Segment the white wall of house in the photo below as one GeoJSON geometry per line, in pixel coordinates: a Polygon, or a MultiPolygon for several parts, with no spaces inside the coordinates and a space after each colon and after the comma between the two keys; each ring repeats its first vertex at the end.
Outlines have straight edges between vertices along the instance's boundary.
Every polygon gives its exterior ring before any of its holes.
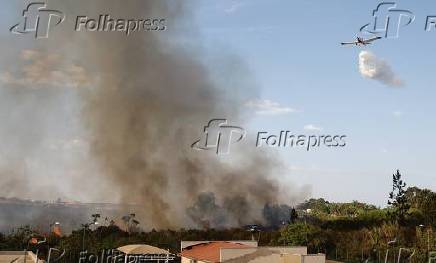
{"type": "Polygon", "coordinates": [[[227,260],[232,259],[246,255],[252,253],[256,252],[259,249],[254,247],[252,248],[239,248],[235,249],[229,248],[225,248],[220,250],[220,261],[223,262],[227,260]]]}
{"type": "Polygon", "coordinates": [[[225,262],[229,260],[234,260],[244,256],[246,256],[250,263],[273,263],[277,262],[277,263],[281,262],[281,254],[294,254],[307,255],[307,247],[259,247],[255,248],[220,249],[220,256],[221,262],[225,262]],[[250,254],[252,255],[250,258],[250,254]]]}
{"type": "Polygon", "coordinates": [[[280,263],[324,263],[326,262],[325,255],[323,254],[302,255],[294,254],[282,254],[280,263]]]}

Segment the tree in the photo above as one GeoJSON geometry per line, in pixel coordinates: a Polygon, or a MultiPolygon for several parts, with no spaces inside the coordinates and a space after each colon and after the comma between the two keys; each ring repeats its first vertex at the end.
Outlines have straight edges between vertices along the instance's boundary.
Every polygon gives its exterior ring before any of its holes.
{"type": "Polygon", "coordinates": [[[316,231],[315,227],[309,224],[307,224],[300,222],[302,223],[297,223],[289,225],[285,228],[282,230],[281,234],[282,240],[284,240],[288,245],[297,246],[306,246],[308,245],[310,240],[312,240],[316,231]]]}
{"type": "Polygon", "coordinates": [[[134,213],[130,213],[132,214],[126,215],[121,218],[124,223],[126,227],[126,232],[130,233],[132,229],[132,227],[135,228],[138,224],[139,226],[139,221],[135,220],[136,214],[134,213]]]}
{"type": "Polygon", "coordinates": [[[406,194],[406,183],[401,179],[401,175],[398,169],[394,175],[393,173],[393,185],[392,190],[389,194],[389,198],[388,203],[392,208],[391,214],[398,224],[404,224],[405,222],[406,215],[410,207],[406,194]]]}
{"type": "Polygon", "coordinates": [[[296,223],[294,222],[298,219],[298,215],[295,209],[296,208],[292,208],[290,216],[290,222],[291,224],[296,223]]]}
{"type": "Polygon", "coordinates": [[[311,210],[311,214],[313,214],[317,216],[328,216],[331,212],[331,210],[330,203],[322,198],[316,199],[311,198],[298,206],[297,209],[304,210],[311,210]]]}
{"type": "Polygon", "coordinates": [[[141,223],[138,220],[134,219],[133,220],[132,218],[130,227],[129,232],[137,232],[139,231],[139,227],[137,226],[141,223]]]}
{"type": "Polygon", "coordinates": [[[129,226],[131,218],[131,216],[130,215],[126,215],[121,218],[124,223],[126,228],[125,229],[126,232],[129,232],[129,226]]]}
{"type": "Polygon", "coordinates": [[[421,189],[417,187],[409,187],[406,192],[406,196],[409,204],[411,206],[409,211],[413,216],[418,225],[423,224],[427,226],[436,226],[436,193],[428,189],[421,189]]]}
{"type": "Polygon", "coordinates": [[[94,224],[99,220],[97,219],[101,217],[101,215],[97,213],[96,214],[92,214],[91,217],[93,218],[92,221],[94,224]]]}

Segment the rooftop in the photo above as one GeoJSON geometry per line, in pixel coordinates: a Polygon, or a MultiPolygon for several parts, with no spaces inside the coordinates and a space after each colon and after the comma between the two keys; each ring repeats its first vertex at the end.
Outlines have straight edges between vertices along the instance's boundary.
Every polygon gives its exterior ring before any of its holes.
{"type": "Polygon", "coordinates": [[[163,249],[144,244],[136,244],[134,245],[128,245],[117,248],[120,251],[128,255],[135,254],[143,254],[147,255],[158,254],[169,254],[169,252],[163,249]]]}
{"type": "Polygon", "coordinates": [[[216,263],[220,262],[220,250],[224,248],[229,249],[236,248],[234,249],[243,248],[252,248],[252,246],[244,245],[244,244],[225,241],[210,241],[212,242],[202,243],[187,247],[180,253],[180,256],[192,259],[199,260],[207,262],[216,263]]]}
{"type": "MultiPolygon", "coordinates": [[[[24,262],[25,252],[23,251],[0,251],[0,263],[12,263],[10,262],[18,263],[22,263],[24,262]]],[[[29,263],[36,262],[36,257],[33,253],[29,252],[27,252],[26,255],[26,262],[29,263]]]]}

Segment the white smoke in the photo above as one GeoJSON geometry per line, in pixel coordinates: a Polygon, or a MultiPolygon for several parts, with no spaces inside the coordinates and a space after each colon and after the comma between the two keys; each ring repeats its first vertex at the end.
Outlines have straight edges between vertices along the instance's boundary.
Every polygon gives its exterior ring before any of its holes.
{"type": "Polygon", "coordinates": [[[359,55],[359,71],[363,77],[379,81],[384,84],[390,86],[403,86],[404,82],[394,73],[390,65],[386,61],[379,59],[376,55],[371,52],[367,51],[361,51],[359,55]]]}

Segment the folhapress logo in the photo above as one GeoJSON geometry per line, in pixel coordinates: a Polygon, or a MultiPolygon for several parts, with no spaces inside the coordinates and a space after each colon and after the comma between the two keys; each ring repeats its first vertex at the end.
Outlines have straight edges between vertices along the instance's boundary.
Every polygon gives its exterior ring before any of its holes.
{"type": "Polygon", "coordinates": [[[35,33],[35,38],[48,38],[49,32],[51,27],[57,26],[65,20],[65,15],[61,12],[57,10],[48,9],[46,3],[42,2],[36,2],[34,3],[30,3],[27,7],[23,12],[23,20],[19,23],[13,26],[10,31],[15,34],[20,34],[35,33]]]}
{"type": "Polygon", "coordinates": [[[198,150],[216,150],[216,154],[227,154],[230,152],[230,148],[231,144],[236,143],[242,140],[247,135],[244,129],[240,127],[227,125],[227,119],[212,119],[204,129],[204,134],[202,138],[197,141],[193,143],[191,147],[198,150]]]}
{"type": "MultiPolygon", "coordinates": [[[[382,36],[389,39],[398,38],[400,33],[401,28],[408,26],[415,22],[415,16],[413,12],[409,10],[397,8],[397,4],[394,2],[382,2],[372,11],[373,21],[366,24],[360,28],[360,32],[369,34],[374,35],[374,34],[382,36]]],[[[436,15],[428,15],[425,20],[425,25],[424,29],[429,32],[436,30],[436,15]]],[[[419,17],[416,19],[419,23],[420,19],[424,24],[424,19],[419,17]]]]}
{"type": "Polygon", "coordinates": [[[392,2],[385,2],[379,4],[372,14],[374,19],[372,23],[369,23],[361,27],[360,31],[363,32],[373,34],[382,34],[386,38],[398,38],[399,36],[400,28],[407,26],[414,22],[415,16],[411,11],[403,9],[398,9],[396,3],[392,2]]]}

